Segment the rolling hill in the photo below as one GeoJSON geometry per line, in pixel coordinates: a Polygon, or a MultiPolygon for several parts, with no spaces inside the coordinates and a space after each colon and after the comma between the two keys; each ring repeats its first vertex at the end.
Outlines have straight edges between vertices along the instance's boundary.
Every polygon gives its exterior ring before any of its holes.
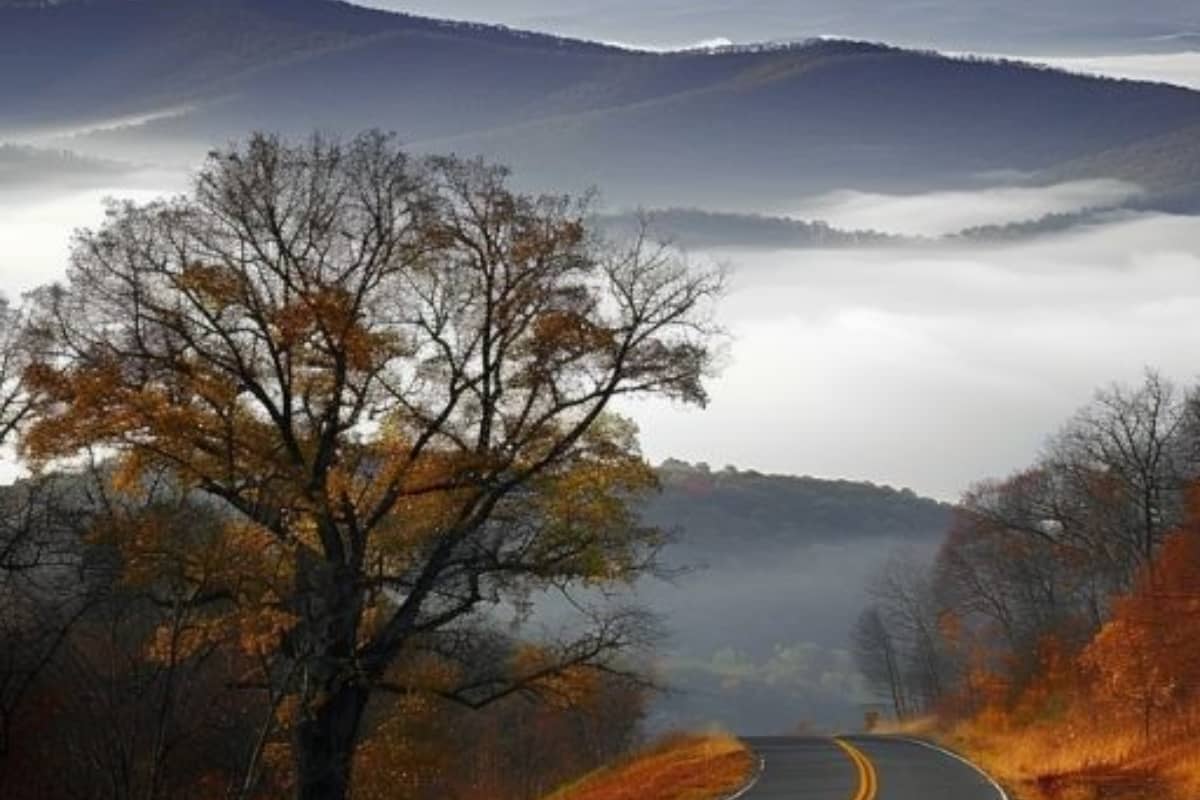
{"type": "Polygon", "coordinates": [[[846,632],[861,609],[868,584],[893,555],[931,556],[949,527],[952,507],[907,491],[868,483],[779,475],[669,461],[658,468],[663,490],[646,505],[645,518],[678,534],[662,555],[664,565],[687,570],[671,582],[642,581],[637,596],[663,617],[670,634],[661,659],[664,678],[677,692],[661,697],[652,711],[652,726],[667,729],[719,720],[738,733],[786,733],[803,721],[818,726],[852,725],[861,720],[862,695],[848,650],[846,632]]]}
{"type": "Polygon", "coordinates": [[[1139,184],[1147,190],[1146,196],[1137,201],[1136,207],[1180,213],[1200,214],[1200,124],[1076,159],[1048,171],[1042,178],[1045,183],[1092,178],[1113,178],[1139,184]]]}
{"type": "Polygon", "coordinates": [[[817,40],[792,45],[651,54],[502,28],[447,22],[362,8],[331,0],[68,0],[55,4],[0,3],[0,138],[67,130],[75,134],[54,143],[105,157],[191,162],[206,149],[258,127],[292,132],[391,129],[419,150],[479,153],[509,162],[528,183],[574,190],[598,182],[617,203],[770,209],[796,196],[845,187],[901,191],[956,184],[977,173],[1000,169],[1037,170],[1115,150],[1200,124],[1200,93],[1164,85],[1087,78],[1015,63],[965,60],[853,41],[817,40]]]}

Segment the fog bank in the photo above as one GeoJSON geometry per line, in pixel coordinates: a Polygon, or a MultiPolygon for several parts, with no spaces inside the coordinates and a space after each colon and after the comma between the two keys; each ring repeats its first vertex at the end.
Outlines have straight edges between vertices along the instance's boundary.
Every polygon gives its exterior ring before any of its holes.
{"type": "Polygon", "coordinates": [[[1153,215],[1015,245],[865,251],[723,252],[714,255],[735,265],[734,289],[721,310],[732,337],[726,371],[712,384],[712,404],[702,413],[651,402],[632,406],[648,455],[735,464],[776,472],[859,478],[911,487],[920,493],[951,500],[974,479],[1007,473],[1031,461],[1045,438],[1098,387],[1115,380],[1136,381],[1145,365],[1155,365],[1182,382],[1195,377],[1194,343],[1200,338],[1200,219],[1153,215]]]}

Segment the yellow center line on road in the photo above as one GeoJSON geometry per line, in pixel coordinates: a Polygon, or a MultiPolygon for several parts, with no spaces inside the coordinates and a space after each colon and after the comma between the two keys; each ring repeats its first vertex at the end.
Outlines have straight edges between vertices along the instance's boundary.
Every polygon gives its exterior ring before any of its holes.
{"type": "Polygon", "coordinates": [[[874,766],[866,756],[855,746],[840,738],[834,738],[836,742],[848,756],[857,770],[859,781],[858,791],[852,800],[875,800],[878,790],[878,777],[874,766]]]}

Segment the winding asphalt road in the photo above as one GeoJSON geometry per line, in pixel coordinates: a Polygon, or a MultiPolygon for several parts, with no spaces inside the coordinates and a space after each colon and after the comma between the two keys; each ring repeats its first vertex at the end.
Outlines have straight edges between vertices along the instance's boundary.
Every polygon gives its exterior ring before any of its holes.
{"type": "Polygon", "coordinates": [[[948,752],[914,740],[886,737],[855,736],[836,739],[818,738],[752,738],[745,740],[762,760],[762,771],[757,782],[737,800],[1008,800],[1002,789],[976,767],[948,752]]]}

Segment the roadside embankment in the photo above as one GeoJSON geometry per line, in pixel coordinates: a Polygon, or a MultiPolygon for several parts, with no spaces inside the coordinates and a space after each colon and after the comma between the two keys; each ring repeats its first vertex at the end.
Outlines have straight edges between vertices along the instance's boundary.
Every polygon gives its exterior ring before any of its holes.
{"type": "Polygon", "coordinates": [[[554,792],[543,800],[723,800],[741,789],[752,779],[756,766],[753,756],[743,743],[728,734],[674,734],[664,738],[652,746],[617,763],[594,772],[554,792]]]}

